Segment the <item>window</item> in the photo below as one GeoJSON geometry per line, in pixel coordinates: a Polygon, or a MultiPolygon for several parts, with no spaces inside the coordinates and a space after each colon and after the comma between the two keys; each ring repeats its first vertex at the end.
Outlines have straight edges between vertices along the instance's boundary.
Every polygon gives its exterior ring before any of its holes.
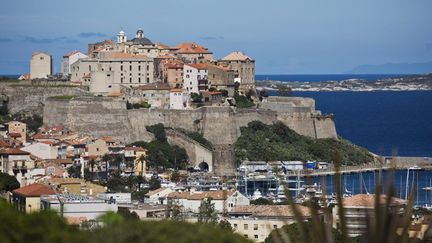
{"type": "Polygon", "coordinates": [[[91,65],[89,65],[89,71],[91,71],[91,65]]]}
{"type": "Polygon", "coordinates": [[[107,73],[107,77],[110,77],[112,75],[108,74],[107,73]]]}
{"type": "Polygon", "coordinates": [[[141,83],[141,79],[142,78],[138,77],[138,82],[141,83]]]}
{"type": "Polygon", "coordinates": [[[258,239],[258,235],[254,235],[254,238],[257,239],[258,239]]]}
{"type": "Polygon", "coordinates": [[[151,82],[150,81],[149,77],[147,77],[147,83],[151,82]]]}
{"type": "Polygon", "coordinates": [[[254,224],[253,228],[254,230],[258,230],[258,224],[254,224]]]}
{"type": "Polygon", "coordinates": [[[96,151],[99,151],[99,148],[96,148],[96,151]]]}
{"type": "Polygon", "coordinates": [[[111,84],[110,86],[109,84],[108,88],[112,88],[111,84]]]}
{"type": "Polygon", "coordinates": [[[273,229],[277,229],[277,225],[273,225],[273,229]]]}
{"type": "Polygon", "coordinates": [[[248,235],[246,234],[243,235],[245,236],[243,237],[248,238],[248,235]]]}
{"type": "Polygon", "coordinates": [[[138,66],[138,71],[141,71],[141,66],[138,66]]]}
{"type": "Polygon", "coordinates": [[[132,71],[132,65],[130,65],[129,68],[130,71],[132,71]]]}
{"type": "Polygon", "coordinates": [[[244,230],[248,230],[248,224],[244,224],[244,230]]]}
{"type": "Polygon", "coordinates": [[[147,63],[147,71],[149,71],[149,65],[147,63]]]}
{"type": "Polygon", "coordinates": [[[120,68],[121,71],[123,71],[123,65],[121,65],[120,68]]]}
{"type": "Polygon", "coordinates": [[[40,57],[40,60],[44,60],[44,57],[40,57]]]}
{"type": "Polygon", "coordinates": [[[238,225],[237,224],[233,224],[234,229],[237,229],[238,225]]]}
{"type": "Polygon", "coordinates": [[[130,83],[132,83],[132,78],[129,79],[130,83]]]}

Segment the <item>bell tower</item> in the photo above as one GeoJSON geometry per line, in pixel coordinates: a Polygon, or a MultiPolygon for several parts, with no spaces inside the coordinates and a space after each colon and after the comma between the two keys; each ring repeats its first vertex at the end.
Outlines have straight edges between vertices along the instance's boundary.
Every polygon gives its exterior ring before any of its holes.
{"type": "Polygon", "coordinates": [[[121,31],[118,33],[117,38],[117,43],[125,43],[127,40],[127,36],[126,36],[124,31],[123,30],[122,28],[121,31]]]}

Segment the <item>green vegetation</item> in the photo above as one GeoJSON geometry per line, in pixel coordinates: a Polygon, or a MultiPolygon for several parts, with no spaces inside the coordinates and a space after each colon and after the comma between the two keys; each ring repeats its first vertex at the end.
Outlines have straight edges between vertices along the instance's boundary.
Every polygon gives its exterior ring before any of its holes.
{"type": "Polygon", "coordinates": [[[53,96],[49,97],[49,99],[60,100],[70,100],[76,97],[77,96],[64,95],[60,95],[58,96],[53,96]]]}
{"type": "Polygon", "coordinates": [[[167,141],[165,130],[165,127],[160,123],[155,125],[146,127],[147,130],[155,135],[155,140],[148,142],[140,141],[127,145],[130,146],[139,146],[147,149],[147,166],[155,168],[167,168],[182,169],[186,169],[188,162],[188,157],[186,151],[182,148],[176,145],[170,145],[167,141]]]}
{"type": "Polygon", "coordinates": [[[242,160],[246,159],[263,161],[296,160],[305,161],[312,160],[332,162],[335,151],[338,151],[344,164],[351,165],[368,163],[373,161],[373,157],[367,150],[342,139],[338,140],[332,139],[312,139],[298,134],[280,122],[271,125],[267,125],[258,121],[254,121],[249,123],[247,127],[241,127],[241,135],[235,144],[235,152],[238,159],[242,160]]]}
{"type": "Polygon", "coordinates": [[[202,200],[199,208],[198,217],[198,221],[199,223],[212,224],[216,224],[217,220],[217,212],[216,212],[214,203],[212,203],[212,199],[210,198],[202,200]]]}
{"type": "Polygon", "coordinates": [[[175,129],[181,132],[190,138],[196,141],[205,147],[211,150],[213,146],[211,142],[204,138],[201,133],[189,131],[185,129],[179,128],[177,128],[175,129]]]}
{"type": "Polygon", "coordinates": [[[21,81],[17,79],[13,79],[9,77],[5,76],[0,76],[0,83],[16,82],[17,82],[21,81]]]}
{"type": "Polygon", "coordinates": [[[150,108],[151,106],[150,104],[146,102],[136,103],[130,103],[128,100],[126,104],[127,105],[127,109],[135,109],[146,108],[150,108]]]}
{"type": "Polygon", "coordinates": [[[202,103],[203,95],[200,93],[191,93],[191,99],[193,103],[202,103]]]}
{"type": "Polygon", "coordinates": [[[130,215],[126,212],[113,213],[109,213],[101,217],[104,226],[95,225],[88,230],[82,230],[77,227],[66,224],[65,220],[61,218],[54,212],[46,211],[29,214],[23,214],[18,212],[12,206],[7,204],[4,200],[0,200],[0,241],[7,243],[26,243],[30,242],[39,243],[45,242],[84,243],[97,243],[101,242],[108,243],[135,242],[154,242],[177,243],[199,242],[218,243],[222,242],[229,243],[251,242],[241,236],[219,228],[215,226],[204,224],[192,224],[184,222],[174,221],[138,221],[134,215],[130,215]]]}
{"type": "Polygon", "coordinates": [[[236,107],[239,108],[247,108],[254,107],[255,105],[253,101],[245,96],[240,95],[235,93],[234,98],[236,102],[236,107]]]}
{"type": "Polygon", "coordinates": [[[6,173],[0,173],[0,192],[7,192],[11,191],[20,187],[20,185],[16,178],[16,177],[10,175],[6,173]]]}

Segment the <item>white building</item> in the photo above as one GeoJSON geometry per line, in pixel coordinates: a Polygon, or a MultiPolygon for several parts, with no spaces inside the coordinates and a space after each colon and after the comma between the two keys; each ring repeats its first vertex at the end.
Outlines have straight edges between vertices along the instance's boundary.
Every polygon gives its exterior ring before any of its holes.
{"type": "Polygon", "coordinates": [[[70,194],[57,194],[59,195],[41,196],[41,209],[48,209],[56,211],[62,216],[68,219],[80,218],[84,221],[93,220],[97,220],[99,216],[101,216],[108,212],[118,212],[118,205],[113,201],[97,199],[85,196],[70,194]]]}
{"type": "Polygon", "coordinates": [[[36,156],[41,159],[57,159],[58,155],[58,148],[51,143],[49,142],[36,142],[32,144],[24,147],[21,150],[28,152],[35,156],[36,156]]]}
{"type": "Polygon", "coordinates": [[[200,63],[198,64],[185,64],[184,66],[183,77],[184,83],[183,87],[189,94],[194,93],[199,93],[200,91],[204,91],[208,90],[208,69],[206,64],[202,64],[200,63]]]}
{"type": "Polygon", "coordinates": [[[30,77],[31,79],[44,78],[48,78],[46,77],[52,75],[53,71],[52,62],[52,57],[50,54],[43,52],[35,52],[34,54],[33,52],[30,62],[30,77]]]}
{"type": "Polygon", "coordinates": [[[71,72],[71,65],[80,59],[87,58],[88,58],[88,56],[79,51],[75,50],[76,51],[73,51],[64,55],[61,64],[61,73],[66,76],[67,74],[68,76],[71,72]]]}
{"type": "MultiPolygon", "coordinates": [[[[235,232],[246,237],[247,238],[252,239],[258,242],[263,242],[269,235],[272,230],[280,228],[285,225],[288,225],[296,222],[294,213],[290,205],[251,205],[247,206],[242,206],[236,207],[230,212],[228,212],[228,217],[226,218],[231,225],[235,232]]],[[[306,221],[311,218],[311,212],[306,206],[296,205],[297,209],[306,221]]],[[[323,222],[325,218],[321,215],[323,222]]]]}
{"type": "Polygon", "coordinates": [[[171,89],[170,92],[170,109],[187,109],[189,106],[188,102],[189,100],[189,94],[183,89],[178,88],[174,89],[171,89]]]}
{"type": "Polygon", "coordinates": [[[238,191],[233,191],[221,190],[219,191],[205,191],[177,192],[173,192],[168,195],[168,202],[174,205],[178,205],[182,207],[185,212],[198,213],[201,202],[205,199],[211,198],[211,202],[214,203],[215,209],[218,213],[226,212],[230,212],[235,206],[250,205],[250,200],[238,191]]]}
{"type": "Polygon", "coordinates": [[[170,188],[168,187],[161,187],[161,188],[151,191],[148,192],[145,196],[144,202],[150,204],[167,204],[167,198],[169,194],[173,192],[174,191],[170,188]]]}

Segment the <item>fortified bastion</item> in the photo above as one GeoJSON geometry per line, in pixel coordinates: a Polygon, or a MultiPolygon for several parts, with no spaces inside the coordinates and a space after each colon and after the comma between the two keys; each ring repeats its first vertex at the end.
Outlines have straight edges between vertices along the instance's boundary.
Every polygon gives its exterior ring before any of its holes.
{"type": "Polygon", "coordinates": [[[225,174],[235,171],[235,158],[232,144],[241,136],[240,128],[255,120],[268,124],[280,121],[298,133],[313,138],[337,138],[336,128],[332,116],[322,115],[320,111],[315,110],[315,102],[312,98],[289,97],[270,97],[260,103],[259,108],[239,109],[232,107],[220,106],[202,107],[190,110],[142,109],[126,109],[126,102],[117,98],[103,97],[96,97],[81,89],[74,87],[12,86],[0,86],[1,98],[7,102],[10,113],[23,112],[29,112],[43,115],[44,125],[51,126],[60,124],[74,131],[95,136],[111,136],[126,143],[142,140],[149,141],[154,136],[146,130],[146,126],[161,123],[166,127],[181,128],[191,131],[195,131],[200,133],[213,144],[213,160],[211,166],[217,174],[225,174]]]}

